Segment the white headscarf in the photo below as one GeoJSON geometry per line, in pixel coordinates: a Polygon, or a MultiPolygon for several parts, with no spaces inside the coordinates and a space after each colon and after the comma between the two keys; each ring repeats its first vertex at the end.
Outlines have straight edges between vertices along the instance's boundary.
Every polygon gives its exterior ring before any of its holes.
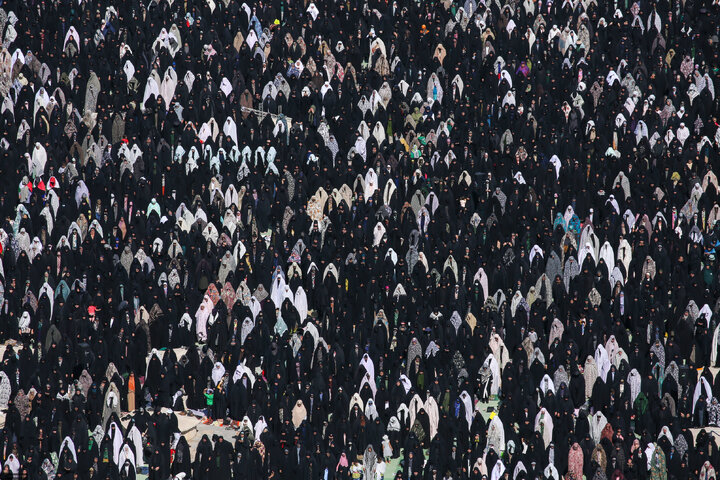
{"type": "Polygon", "coordinates": [[[211,376],[213,381],[214,385],[217,385],[223,377],[225,373],[225,368],[220,362],[216,362],[212,370],[211,376]]]}

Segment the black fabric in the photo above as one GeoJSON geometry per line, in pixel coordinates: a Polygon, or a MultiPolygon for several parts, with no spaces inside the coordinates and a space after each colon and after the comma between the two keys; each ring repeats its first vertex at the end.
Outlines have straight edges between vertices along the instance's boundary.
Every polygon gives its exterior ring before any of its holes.
{"type": "Polygon", "coordinates": [[[0,338],[7,346],[0,369],[0,408],[8,407],[0,440],[1,478],[135,478],[137,466],[148,465],[150,478],[189,477],[347,479],[383,472],[383,460],[400,458],[403,478],[709,478],[720,461],[714,435],[702,430],[720,423],[718,367],[718,152],[720,141],[718,2],[474,2],[238,2],[222,0],[61,2],[3,2],[0,11],[0,261],[0,338]],[[227,426],[233,439],[203,438],[193,455],[177,424],[180,412],[227,426]],[[118,458],[122,444],[130,446],[135,461],[118,458]],[[130,413],[133,425],[122,430],[121,418],[130,413]]]}

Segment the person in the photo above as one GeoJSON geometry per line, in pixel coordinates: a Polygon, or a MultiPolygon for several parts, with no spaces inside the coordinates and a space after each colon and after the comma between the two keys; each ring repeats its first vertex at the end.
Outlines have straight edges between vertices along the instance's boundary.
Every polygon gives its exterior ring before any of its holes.
{"type": "Polygon", "coordinates": [[[383,480],[385,475],[386,467],[385,460],[384,462],[383,458],[378,456],[377,463],[377,465],[375,469],[376,477],[377,480],[383,480]]]}
{"type": "Polygon", "coordinates": [[[206,404],[205,413],[205,418],[202,423],[209,424],[213,422],[213,420],[215,411],[214,404],[215,391],[208,383],[208,387],[203,390],[203,394],[205,399],[206,404]]]}
{"type": "Polygon", "coordinates": [[[388,477],[441,478],[712,478],[720,460],[710,428],[718,421],[720,313],[720,199],[719,3],[706,0],[675,2],[491,2],[230,1],[24,2],[7,0],[0,5],[0,344],[0,408],[6,415],[0,435],[0,463],[14,475],[39,478],[131,476],[120,453],[155,478],[221,476],[257,479],[377,477],[380,456],[388,477]],[[183,438],[184,423],[214,422],[236,427],[215,429],[207,438],[183,438]]]}
{"type": "Polygon", "coordinates": [[[353,461],[350,467],[350,477],[354,480],[358,480],[363,478],[363,470],[362,465],[360,460],[362,456],[358,456],[358,459],[353,461]]]}

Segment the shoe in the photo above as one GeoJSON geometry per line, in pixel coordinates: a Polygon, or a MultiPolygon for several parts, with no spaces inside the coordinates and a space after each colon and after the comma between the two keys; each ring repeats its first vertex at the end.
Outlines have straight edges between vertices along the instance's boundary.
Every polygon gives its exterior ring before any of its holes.
{"type": "Polygon", "coordinates": [[[205,425],[208,425],[212,423],[212,419],[207,417],[204,419],[203,419],[201,423],[205,425]]]}

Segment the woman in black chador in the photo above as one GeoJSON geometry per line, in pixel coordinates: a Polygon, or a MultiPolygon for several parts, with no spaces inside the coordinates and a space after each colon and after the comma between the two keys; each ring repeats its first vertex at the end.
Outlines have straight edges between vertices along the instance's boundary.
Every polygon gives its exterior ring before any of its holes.
{"type": "Polygon", "coordinates": [[[149,478],[337,479],[403,476],[414,479],[712,479],[720,461],[713,428],[720,427],[720,382],[713,373],[720,364],[720,181],[720,58],[717,1],[407,2],[170,1],[8,2],[0,8],[0,340],[6,346],[0,364],[0,407],[6,418],[0,437],[0,478],[132,479],[148,469],[149,478]],[[192,439],[185,430],[187,419],[211,430],[192,439]]]}

